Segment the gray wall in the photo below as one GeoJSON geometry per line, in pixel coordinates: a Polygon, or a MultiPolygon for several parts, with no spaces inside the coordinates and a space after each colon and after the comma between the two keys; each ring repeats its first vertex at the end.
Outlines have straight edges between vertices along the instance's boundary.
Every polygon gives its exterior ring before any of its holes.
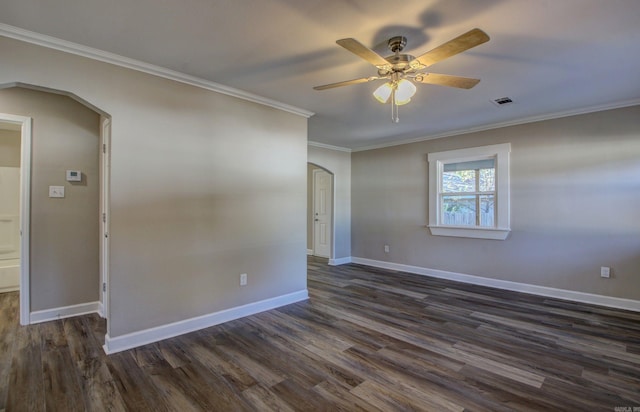
{"type": "Polygon", "coordinates": [[[111,237],[108,334],[112,338],[138,331],[271,298],[306,289],[306,155],[307,119],[265,106],[120,67],[0,37],[0,53],[11,58],[3,61],[0,84],[18,81],[73,93],[110,115],[112,119],[111,169],[111,237]],[[248,286],[240,288],[238,281],[241,273],[248,273],[248,286]]]}
{"type": "Polygon", "coordinates": [[[21,159],[21,134],[19,131],[11,130],[5,130],[1,129],[2,125],[0,122],[0,166],[5,167],[20,167],[21,159]]]}
{"type": "Polygon", "coordinates": [[[347,258],[351,256],[351,154],[347,152],[328,149],[309,145],[307,154],[309,162],[322,167],[333,174],[334,192],[334,220],[335,230],[334,237],[335,241],[333,259],[347,258]]]}
{"type": "Polygon", "coordinates": [[[381,149],[352,153],[352,256],[543,286],[631,299],[640,299],[640,150],[640,106],[539,122],[381,149]],[[425,226],[428,220],[428,153],[511,141],[511,234],[507,240],[499,241],[432,236],[425,226]],[[600,266],[611,266],[612,279],[600,279],[600,266]],[[384,253],[383,244],[390,244],[390,253],[384,253]]]}
{"type": "Polygon", "coordinates": [[[31,310],[35,311],[97,301],[99,297],[99,177],[98,163],[99,129],[99,115],[68,97],[19,88],[0,89],[0,112],[32,117],[31,209],[30,258],[31,310]],[[66,181],[66,169],[80,169],[83,174],[83,182],[72,184],[66,181]],[[65,186],[65,198],[48,198],[49,185],[65,186]]]}

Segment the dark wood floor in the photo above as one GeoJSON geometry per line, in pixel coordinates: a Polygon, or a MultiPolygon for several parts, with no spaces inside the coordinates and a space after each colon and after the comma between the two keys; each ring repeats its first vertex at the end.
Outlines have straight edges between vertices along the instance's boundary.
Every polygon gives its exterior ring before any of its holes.
{"type": "Polygon", "coordinates": [[[525,410],[614,411],[616,407],[640,407],[640,314],[609,309],[353,265],[330,267],[318,259],[309,259],[310,300],[107,357],[101,349],[105,328],[104,321],[93,315],[22,327],[18,325],[18,293],[0,294],[0,411],[98,411],[107,410],[148,411],[286,411],[467,410],[482,411],[525,410]]]}

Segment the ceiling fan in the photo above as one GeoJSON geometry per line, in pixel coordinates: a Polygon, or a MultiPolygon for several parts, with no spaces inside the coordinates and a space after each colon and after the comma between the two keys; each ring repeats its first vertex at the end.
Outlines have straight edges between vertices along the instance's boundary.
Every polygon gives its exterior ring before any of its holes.
{"type": "Polygon", "coordinates": [[[395,36],[388,40],[388,47],[393,54],[387,58],[380,55],[353,38],[347,38],[335,41],[339,45],[375,66],[378,70],[377,76],[366,77],[313,87],[317,90],[323,90],[350,85],[370,82],[376,80],[388,80],[374,91],[374,97],[383,104],[391,101],[393,123],[399,122],[398,106],[408,103],[417,90],[414,83],[432,84],[467,89],[474,87],[480,80],[478,79],[426,72],[426,68],[438,62],[489,41],[489,36],[482,30],[475,28],[417,57],[401,53],[406,45],[407,39],[403,36],[395,36]]]}

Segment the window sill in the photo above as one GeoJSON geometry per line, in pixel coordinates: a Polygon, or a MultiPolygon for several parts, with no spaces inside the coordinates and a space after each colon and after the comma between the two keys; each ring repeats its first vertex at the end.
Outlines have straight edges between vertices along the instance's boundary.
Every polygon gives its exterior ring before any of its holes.
{"type": "Polygon", "coordinates": [[[439,236],[459,237],[496,240],[505,240],[508,236],[511,230],[507,228],[476,228],[452,226],[431,226],[430,224],[429,228],[432,235],[439,236]]]}

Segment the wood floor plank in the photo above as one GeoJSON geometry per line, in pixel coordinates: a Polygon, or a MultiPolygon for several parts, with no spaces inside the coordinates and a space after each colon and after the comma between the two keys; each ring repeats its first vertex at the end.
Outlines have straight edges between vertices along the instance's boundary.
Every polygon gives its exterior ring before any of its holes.
{"type": "Polygon", "coordinates": [[[617,393],[619,396],[627,401],[629,405],[640,405],[640,387],[637,380],[630,379],[609,374],[601,374],[583,370],[582,377],[605,389],[611,393],[617,393]]]}
{"type": "Polygon", "coordinates": [[[287,379],[271,387],[271,391],[293,408],[295,411],[328,411],[326,400],[318,393],[312,390],[302,387],[292,380],[287,379]]]}
{"type": "Polygon", "coordinates": [[[331,404],[337,410],[351,411],[374,412],[381,411],[381,410],[365,400],[353,394],[350,389],[346,389],[344,386],[332,381],[328,379],[315,386],[312,390],[320,395],[323,399],[323,403],[331,404]]]}
{"type": "Polygon", "coordinates": [[[5,410],[8,391],[8,382],[10,374],[12,359],[13,349],[18,325],[17,321],[18,317],[18,292],[9,292],[7,293],[0,293],[0,411],[5,410]]]}
{"type": "Polygon", "coordinates": [[[551,396],[562,397],[582,406],[583,410],[596,410],[606,405],[623,406],[629,402],[617,393],[604,390],[600,385],[596,385],[592,382],[585,379],[576,378],[575,382],[566,381],[553,378],[549,378],[544,385],[544,391],[551,396]]]}
{"type": "Polygon", "coordinates": [[[193,338],[183,347],[193,360],[199,362],[213,373],[220,375],[230,384],[234,386],[239,391],[244,391],[259,383],[247,372],[235,363],[220,356],[210,348],[216,344],[200,334],[194,334],[193,338]]]}
{"type": "Polygon", "coordinates": [[[249,406],[235,389],[219,375],[207,373],[207,369],[196,363],[190,363],[175,369],[167,369],[150,377],[159,389],[168,395],[169,409],[179,411],[218,411],[236,410],[241,411],[252,411],[249,406]]]}
{"type": "Polygon", "coordinates": [[[125,411],[126,407],[106,364],[106,357],[99,344],[93,335],[89,318],[76,317],[63,320],[64,331],[67,339],[72,361],[75,365],[86,410],[125,411]]]}
{"type": "Polygon", "coordinates": [[[160,342],[158,342],[158,349],[161,355],[167,362],[172,368],[177,368],[182,367],[192,362],[192,360],[188,353],[182,347],[180,339],[171,338],[160,342]]]}
{"type": "MultiPolygon", "coordinates": [[[[300,344],[300,342],[292,342],[281,336],[276,335],[271,338],[270,344],[289,354],[291,362],[296,365],[313,365],[319,373],[323,374],[323,378],[339,384],[347,389],[351,389],[361,383],[362,379],[356,374],[352,373],[349,369],[339,367],[339,366],[329,362],[325,362],[323,359],[307,349],[305,344],[300,344]]],[[[267,328],[270,326],[260,323],[261,328],[267,328]]]]}
{"type": "Polygon", "coordinates": [[[297,317],[291,316],[276,310],[264,315],[273,323],[283,327],[287,327],[290,331],[295,330],[296,336],[301,336],[304,338],[299,340],[302,346],[309,344],[313,344],[319,347],[327,347],[336,348],[340,350],[344,350],[354,345],[354,342],[347,339],[343,339],[333,334],[326,334],[327,328],[322,328],[319,324],[312,325],[297,317]]]}
{"type": "Polygon", "coordinates": [[[109,356],[102,351],[107,323],[95,314],[23,327],[18,324],[18,293],[0,294],[0,412],[60,410],[113,411],[396,411],[463,411],[612,410],[616,407],[640,407],[640,313],[588,305],[353,264],[330,267],[324,259],[308,258],[308,300],[109,356]]]}
{"type": "Polygon", "coordinates": [[[489,407],[480,410],[491,411],[497,410],[514,411],[535,411],[558,410],[567,411],[580,410],[579,406],[560,397],[551,397],[547,395],[541,396],[545,392],[540,388],[533,388],[529,385],[505,377],[488,370],[478,368],[471,365],[465,365],[460,372],[462,382],[469,387],[473,388],[473,393],[483,394],[481,402],[485,402],[490,399],[496,402],[489,407]]]}
{"type": "Polygon", "coordinates": [[[12,357],[11,370],[9,376],[6,410],[45,411],[45,401],[44,378],[42,363],[41,342],[38,334],[36,328],[26,327],[17,328],[12,357]]]}
{"type": "Polygon", "coordinates": [[[162,412],[169,411],[168,404],[167,395],[161,391],[150,381],[150,377],[145,370],[139,367],[133,357],[131,351],[110,355],[107,362],[109,370],[118,391],[128,411],[145,411],[154,412],[158,411],[162,412]]]}
{"type": "Polygon", "coordinates": [[[286,368],[286,365],[296,361],[299,356],[295,352],[289,353],[286,352],[276,345],[270,343],[268,339],[262,333],[255,333],[255,329],[249,323],[242,322],[242,327],[230,327],[228,335],[233,337],[235,344],[242,348],[243,352],[255,362],[277,373],[282,376],[286,376],[303,387],[308,388],[314,386],[323,379],[324,375],[319,372],[316,367],[304,362],[296,362],[297,368],[286,368]]]}
{"type": "Polygon", "coordinates": [[[464,407],[437,396],[433,396],[433,392],[427,390],[423,387],[419,389],[400,383],[396,383],[392,385],[382,385],[377,382],[371,381],[366,381],[350,392],[368,401],[381,410],[406,410],[429,411],[455,411],[462,412],[464,407]]]}
{"type": "Polygon", "coordinates": [[[50,348],[42,351],[42,372],[44,380],[45,404],[47,410],[82,411],[85,409],[80,386],[74,369],[68,367],[73,364],[69,351],[64,348],[50,348]]]}
{"type": "Polygon", "coordinates": [[[259,383],[269,387],[273,386],[286,379],[286,375],[284,375],[279,371],[274,371],[255,361],[252,357],[240,350],[232,346],[224,345],[216,345],[212,350],[224,359],[235,364],[243,370],[259,383]]]}
{"type": "Polygon", "coordinates": [[[269,389],[260,384],[256,384],[243,391],[243,397],[252,408],[255,411],[294,412],[296,409],[283,400],[269,389]]]}

